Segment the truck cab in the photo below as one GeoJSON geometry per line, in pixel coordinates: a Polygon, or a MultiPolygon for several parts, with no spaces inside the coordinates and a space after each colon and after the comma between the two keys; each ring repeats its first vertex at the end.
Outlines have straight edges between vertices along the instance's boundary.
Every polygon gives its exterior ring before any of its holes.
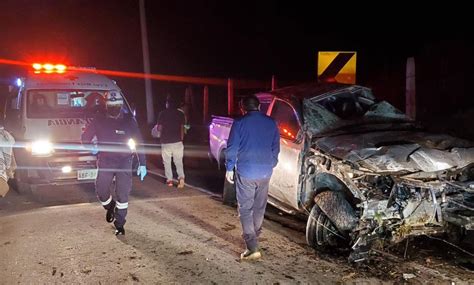
{"type": "MultiPolygon", "coordinates": [[[[118,85],[112,80],[100,74],[89,68],[69,68],[63,65],[41,64],[35,64],[27,76],[17,80],[18,88],[7,100],[5,107],[5,127],[14,137],[17,143],[14,152],[18,168],[15,174],[15,180],[16,188],[21,192],[27,192],[39,185],[50,184],[61,185],[94,182],[97,175],[96,157],[91,150],[91,146],[82,146],[80,138],[86,124],[92,120],[97,114],[105,111],[105,97],[108,92],[115,92],[122,93],[118,85]]],[[[125,103],[123,112],[131,113],[128,103],[125,103]]]]}

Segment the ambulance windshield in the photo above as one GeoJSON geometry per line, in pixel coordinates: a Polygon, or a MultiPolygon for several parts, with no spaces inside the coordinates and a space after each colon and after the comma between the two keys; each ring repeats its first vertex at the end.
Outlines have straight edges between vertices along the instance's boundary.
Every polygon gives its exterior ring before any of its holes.
{"type": "MultiPolygon", "coordinates": [[[[30,90],[27,94],[27,118],[75,118],[92,117],[99,113],[105,113],[105,99],[106,91],[100,90],[30,90]]],[[[125,113],[129,113],[130,111],[126,103],[121,110],[125,113]]]]}

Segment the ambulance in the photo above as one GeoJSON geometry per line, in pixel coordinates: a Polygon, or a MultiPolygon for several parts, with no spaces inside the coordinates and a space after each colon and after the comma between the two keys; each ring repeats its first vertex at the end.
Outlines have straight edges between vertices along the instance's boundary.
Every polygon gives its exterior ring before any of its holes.
{"type": "MultiPolygon", "coordinates": [[[[125,98],[116,82],[97,72],[92,68],[85,68],[69,67],[62,64],[48,64],[35,63],[26,77],[17,79],[17,88],[7,100],[5,105],[4,120],[5,127],[14,137],[17,143],[14,152],[15,157],[18,167],[15,174],[14,184],[19,192],[30,192],[40,185],[62,185],[94,182],[97,176],[96,155],[94,145],[82,145],[80,138],[86,124],[92,120],[98,113],[105,112],[105,99],[108,93],[116,93],[125,98]]],[[[122,112],[135,116],[126,100],[122,112]]]]}

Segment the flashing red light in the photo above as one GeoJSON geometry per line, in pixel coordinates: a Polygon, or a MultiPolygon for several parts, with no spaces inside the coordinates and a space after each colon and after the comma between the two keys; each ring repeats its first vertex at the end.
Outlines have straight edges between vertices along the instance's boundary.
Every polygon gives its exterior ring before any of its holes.
{"type": "Polygon", "coordinates": [[[66,70],[66,66],[62,64],[57,64],[56,63],[55,68],[58,72],[64,72],[66,70]]]}
{"type": "Polygon", "coordinates": [[[43,70],[44,69],[48,71],[52,71],[54,67],[52,64],[46,63],[48,64],[44,64],[43,66],[43,70]]]}
{"type": "Polygon", "coordinates": [[[32,64],[33,69],[35,70],[34,73],[39,73],[43,72],[48,73],[63,73],[65,72],[67,68],[66,65],[60,64],[55,64],[47,63],[45,64],[36,63],[32,64]]]}

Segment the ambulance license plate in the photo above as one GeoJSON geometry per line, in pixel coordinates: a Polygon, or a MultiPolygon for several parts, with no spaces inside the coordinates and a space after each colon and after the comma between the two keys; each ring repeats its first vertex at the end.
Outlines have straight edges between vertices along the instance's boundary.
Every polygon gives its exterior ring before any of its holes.
{"type": "Polygon", "coordinates": [[[80,180],[85,180],[96,179],[97,177],[98,172],[97,169],[88,169],[84,170],[78,170],[77,173],[77,179],[80,180]]]}

